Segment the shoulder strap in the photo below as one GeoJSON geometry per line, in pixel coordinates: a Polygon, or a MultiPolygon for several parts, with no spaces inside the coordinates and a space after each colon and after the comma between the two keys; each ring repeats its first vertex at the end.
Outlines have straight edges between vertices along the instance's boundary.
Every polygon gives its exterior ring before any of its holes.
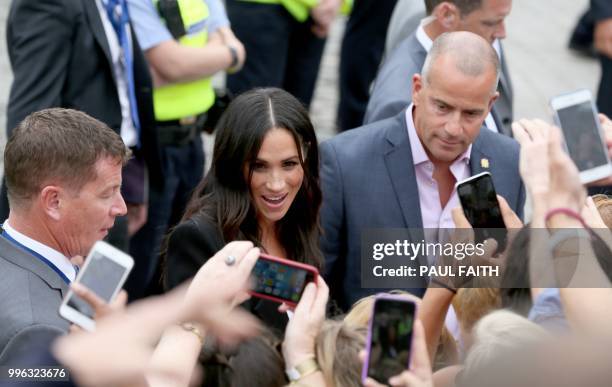
{"type": "Polygon", "coordinates": [[[165,22],[168,29],[172,35],[175,40],[177,40],[186,35],[186,31],[183,22],[180,10],[179,0],[158,0],[157,5],[159,13],[162,18],[165,22]]]}

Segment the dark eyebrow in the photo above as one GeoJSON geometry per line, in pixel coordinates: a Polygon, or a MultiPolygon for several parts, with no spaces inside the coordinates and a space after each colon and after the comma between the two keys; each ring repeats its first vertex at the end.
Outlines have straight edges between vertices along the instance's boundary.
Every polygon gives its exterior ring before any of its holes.
{"type": "Polygon", "coordinates": [[[485,111],[481,109],[469,109],[464,111],[469,114],[475,114],[480,115],[485,111]]]}
{"type": "Polygon", "coordinates": [[[435,98],[432,97],[432,98],[435,103],[444,105],[450,107],[451,105],[442,100],[435,98]]]}

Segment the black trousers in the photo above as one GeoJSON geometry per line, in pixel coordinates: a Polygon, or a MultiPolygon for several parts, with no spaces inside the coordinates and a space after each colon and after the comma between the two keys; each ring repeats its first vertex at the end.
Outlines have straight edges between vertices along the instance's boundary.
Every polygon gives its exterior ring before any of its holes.
{"type": "Polygon", "coordinates": [[[278,87],[288,91],[309,107],[313,94],[326,39],[317,38],[311,31],[312,22],[310,19],[303,23],[297,22],[282,5],[257,3],[237,0],[227,0],[226,6],[232,29],[239,40],[244,44],[247,56],[245,64],[240,72],[227,76],[227,87],[236,95],[256,87],[278,87]]]}
{"type": "Polygon", "coordinates": [[[369,97],[370,86],[376,75],[384,50],[388,24],[397,0],[355,0],[353,10],[347,23],[341,50],[340,69],[340,100],[338,110],[338,126],[341,131],[351,129],[362,125],[369,97]]]}

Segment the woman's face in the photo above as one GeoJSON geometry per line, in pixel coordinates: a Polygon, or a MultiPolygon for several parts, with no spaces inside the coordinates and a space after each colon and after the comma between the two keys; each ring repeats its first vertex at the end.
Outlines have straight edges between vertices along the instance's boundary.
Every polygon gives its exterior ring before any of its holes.
{"type": "MultiPolygon", "coordinates": [[[[252,166],[252,174],[250,184],[250,192],[256,211],[259,223],[274,223],[283,218],[289,209],[302,185],[304,171],[300,162],[297,144],[289,130],[273,128],[266,133],[256,159],[252,166]]],[[[248,165],[246,174],[248,177],[248,165]]]]}

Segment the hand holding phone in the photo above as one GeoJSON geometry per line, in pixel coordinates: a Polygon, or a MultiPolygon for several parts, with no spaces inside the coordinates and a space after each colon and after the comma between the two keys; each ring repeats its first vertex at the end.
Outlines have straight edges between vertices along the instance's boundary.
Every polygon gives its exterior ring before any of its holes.
{"type": "Polygon", "coordinates": [[[326,314],[326,308],[329,297],[329,289],[320,275],[317,280],[316,285],[313,283],[307,285],[293,315],[286,327],[282,350],[288,376],[291,381],[299,379],[300,375],[296,374],[294,370],[296,366],[307,359],[315,357],[315,342],[318,335],[325,320],[326,314]]]}
{"type": "Polygon", "coordinates": [[[500,206],[498,201],[491,174],[488,172],[483,172],[460,182],[456,182],[456,189],[465,215],[474,230],[474,234],[477,242],[481,242],[490,238],[494,238],[498,244],[498,251],[504,251],[507,243],[507,233],[500,206]]]}
{"type": "MultiPolygon", "coordinates": [[[[122,287],[133,266],[134,262],[130,256],[115,248],[107,243],[99,241],[93,247],[86,259],[85,264],[80,270],[75,282],[81,284],[95,294],[98,298],[107,303],[113,300],[122,287]]],[[[95,312],[92,306],[70,289],[60,306],[59,314],[67,320],[89,331],[93,331],[95,327],[94,316],[95,312]]]]}
{"type": "MultiPolygon", "coordinates": [[[[411,362],[410,368],[397,375],[393,376],[395,386],[434,386],[433,375],[426,339],[425,331],[422,323],[416,318],[414,322],[411,362]]],[[[364,387],[379,387],[380,383],[367,379],[363,383],[364,387]]]]}
{"type": "Polygon", "coordinates": [[[376,297],[369,326],[366,351],[366,358],[362,374],[362,381],[369,377],[380,383],[387,384],[390,377],[400,374],[410,366],[413,326],[416,314],[416,305],[412,301],[400,296],[381,294],[376,297]]]}
{"type": "Polygon", "coordinates": [[[580,90],[575,92],[555,97],[550,102],[555,114],[555,120],[562,130],[567,151],[577,167],[579,171],[582,184],[588,183],[608,177],[612,175],[612,168],[598,114],[590,92],[586,90],[580,90]]]}
{"type": "Polygon", "coordinates": [[[255,287],[249,292],[254,296],[279,302],[284,303],[292,307],[297,305],[305,288],[308,283],[317,281],[318,274],[318,270],[313,266],[276,257],[264,254],[261,254],[255,265],[251,275],[254,277],[255,287]]]}

